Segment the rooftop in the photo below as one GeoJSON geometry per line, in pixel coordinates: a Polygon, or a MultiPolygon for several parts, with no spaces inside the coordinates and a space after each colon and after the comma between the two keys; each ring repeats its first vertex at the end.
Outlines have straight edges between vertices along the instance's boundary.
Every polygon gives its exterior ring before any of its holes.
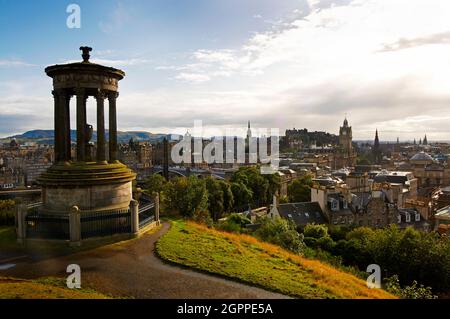
{"type": "Polygon", "coordinates": [[[294,221],[298,225],[304,225],[313,223],[318,224],[322,224],[327,223],[319,203],[315,202],[300,202],[298,203],[290,203],[280,204],[278,207],[279,214],[284,218],[294,221]]]}
{"type": "Polygon", "coordinates": [[[423,151],[420,152],[416,154],[412,157],[411,157],[410,161],[433,161],[433,158],[428,154],[423,151]]]}

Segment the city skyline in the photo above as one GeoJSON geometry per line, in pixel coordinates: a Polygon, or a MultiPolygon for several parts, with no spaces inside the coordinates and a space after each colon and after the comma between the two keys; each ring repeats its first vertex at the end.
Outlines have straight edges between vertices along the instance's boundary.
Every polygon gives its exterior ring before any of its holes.
{"type": "MultiPolygon", "coordinates": [[[[427,135],[430,141],[450,140],[450,132],[446,124],[450,114],[446,111],[450,101],[447,87],[450,49],[450,22],[445,15],[450,4],[436,0],[425,3],[418,1],[316,1],[247,1],[243,3],[234,1],[192,1],[189,5],[166,1],[75,2],[81,7],[81,29],[68,29],[66,25],[68,2],[55,4],[51,1],[12,3],[0,0],[0,34],[7,45],[0,51],[0,136],[4,137],[35,129],[47,129],[53,126],[53,102],[48,90],[51,80],[44,75],[43,68],[48,65],[81,60],[77,50],[80,45],[93,46],[92,61],[124,69],[127,74],[121,89],[118,129],[124,131],[148,131],[154,133],[176,133],[178,127],[191,127],[196,119],[203,120],[205,128],[243,128],[248,119],[254,127],[278,127],[281,132],[292,127],[336,133],[346,114],[352,127],[355,140],[372,140],[377,127],[382,141],[411,140],[427,135]]],[[[88,100],[88,122],[95,123],[95,101],[88,100]]]]}

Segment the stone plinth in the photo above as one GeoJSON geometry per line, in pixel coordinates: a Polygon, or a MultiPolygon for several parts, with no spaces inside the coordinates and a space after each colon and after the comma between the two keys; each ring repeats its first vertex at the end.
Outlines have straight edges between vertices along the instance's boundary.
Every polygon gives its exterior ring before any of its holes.
{"type": "Polygon", "coordinates": [[[50,168],[39,179],[42,189],[43,211],[54,213],[68,213],[73,206],[77,206],[81,211],[94,211],[99,212],[108,210],[128,208],[132,197],[132,182],[135,178],[135,174],[123,164],[119,163],[110,164],[86,163],[78,163],[76,162],[72,164],[68,163],[55,165],[50,168]]]}

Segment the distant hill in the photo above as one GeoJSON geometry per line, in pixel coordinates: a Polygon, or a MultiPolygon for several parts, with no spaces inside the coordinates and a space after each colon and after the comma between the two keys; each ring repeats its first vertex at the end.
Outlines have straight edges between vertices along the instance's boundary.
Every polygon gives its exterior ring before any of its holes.
{"type": "MultiPolygon", "coordinates": [[[[128,142],[131,138],[135,141],[144,141],[155,142],[162,141],[166,136],[170,141],[171,134],[156,134],[148,132],[142,131],[118,131],[118,143],[124,143],[128,142]]],[[[20,142],[33,141],[42,144],[53,144],[54,134],[54,130],[32,130],[26,132],[22,134],[11,136],[0,140],[9,140],[14,138],[20,142]]],[[[72,141],[76,141],[76,130],[71,130],[71,137],[72,141]]],[[[96,130],[94,131],[92,140],[95,141],[97,136],[96,130]]],[[[108,138],[108,134],[106,134],[106,138],[108,138]]]]}

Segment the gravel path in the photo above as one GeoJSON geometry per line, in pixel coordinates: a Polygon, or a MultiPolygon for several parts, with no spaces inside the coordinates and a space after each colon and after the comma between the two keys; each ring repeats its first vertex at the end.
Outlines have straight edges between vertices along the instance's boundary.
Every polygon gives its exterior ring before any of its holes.
{"type": "Polygon", "coordinates": [[[215,298],[267,298],[271,299],[278,298],[288,298],[286,296],[214,276],[167,264],[155,256],[154,251],[155,242],[169,229],[170,224],[165,222],[157,232],[140,238],[136,240],[60,257],[51,258],[43,260],[18,262],[14,268],[0,270],[0,276],[12,276],[22,278],[36,278],[44,276],[67,276],[65,270],[68,264],[78,264],[81,268],[81,281],[82,287],[90,287],[104,293],[119,297],[150,298],[166,298],[185,299],[196,298],[200,299],[215,298]]]}

